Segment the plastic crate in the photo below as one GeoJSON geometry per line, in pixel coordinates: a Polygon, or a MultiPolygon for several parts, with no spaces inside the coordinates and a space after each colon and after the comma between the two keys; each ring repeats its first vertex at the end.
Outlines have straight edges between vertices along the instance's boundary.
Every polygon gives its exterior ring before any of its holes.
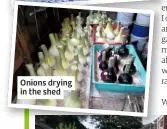
{"type": "MultiPolygon", "coordinates": [[[[96,89],[99,90],[109,90],[121,92],[138,92],[142,93],[145,92],[146,77],[146,73],[144,68],[136,52],[134,47],[132,46],[134,45],[126,45],[129,50],[129,54],[133,54],[136,58],[135,59],[134,64],[139,72],[141,81],[142,81],[142,84],[141,85],[137,85],[131,84],[132,85],[127,84],[113,83],[109,83],[98,81],[96,80],[95,76],[96,70],[95,72],[96,64],[96,51],[98,51],[102,50],[103,46],[103,45],[98,44],[94,44],[92,48],[92,83],[95,84],[96,89]]],[[[119,45],[114,45],[117,46],[121,46],[119,45]]]]}

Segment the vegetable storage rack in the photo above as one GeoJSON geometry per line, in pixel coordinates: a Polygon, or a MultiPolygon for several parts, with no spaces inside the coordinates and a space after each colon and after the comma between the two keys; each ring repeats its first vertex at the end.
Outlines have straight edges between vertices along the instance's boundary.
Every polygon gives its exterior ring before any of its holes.
{"type": "MultiPolygon", "coordinates": [[[[142,81],[142,84],[140,85],[128,84],[112,83],[101,82],[96,79],[96,65],[97,67],[96,60],[97,58],[96,51],[98,51],[102,50],[103,46],[98,44],[99,45],[95,44],[97,45],[93,45],[92,50],[92,83],[95,84],[96,89],[99,90],[105,90],[123,92],[138,92],[142,93],[145,92],[146,75],[146,73],[142,64],[140,61],[140,60],[136,52],[134,47],[132,46],[134,45],[126,45],[129,50],[129,54],[133,54],[136,58],[134,62],[134,64],[139,72],[141,81],[142,81]]],[[[121,45],[117,45],[115,46],[119,46],[121,45]]]]}

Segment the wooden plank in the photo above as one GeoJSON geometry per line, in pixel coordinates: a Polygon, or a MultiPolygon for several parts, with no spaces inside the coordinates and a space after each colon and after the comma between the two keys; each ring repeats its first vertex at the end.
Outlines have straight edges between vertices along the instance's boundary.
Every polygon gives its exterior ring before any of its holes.
{"type": "Polygon", "coordinates": [[[167,115],[164,115],[164,129],[167,129],[167,115]]]}
{"type": "Polygon", "coordinates": [[[18,70],[24,61],[22,57],[20,56],[16,56],[15,58],[14,69],[14,73],[18,70]]]}
{"type": "Polygon", "coordinates": [[[29,49],[29,48],[25,39],[22,33],[18,33],[17,31],[17,36],[19,41],[20,47],[21,47],[24,54],[25,59],[30,63],[32,62],[31,55],[29,49]]]}
{"type": "Polygon", "coordinates": [[[19,42],[17,38],[16,39],[16,43],[15,47],[16,47],[15,51],[15,55],[14,68],[14,73],[19,69],[21,65],[24,61],[24,58],[23,53],[19,44],[19,42]]]}

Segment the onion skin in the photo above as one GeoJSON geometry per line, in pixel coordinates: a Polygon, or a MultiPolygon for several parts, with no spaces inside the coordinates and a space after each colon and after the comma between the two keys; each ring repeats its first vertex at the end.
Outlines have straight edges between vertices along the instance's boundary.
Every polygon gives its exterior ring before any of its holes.
{"type": "Polygon", "coordinates": [[[118,73],[119,72],[119,68],[120,60],[118,60],[115,56],[115,65],[114,63],[115,67],[115,73],[118,73]]]}
{"type": "Polygon", "coordinates": [[[106,77],[105,72],[102,72],[101,75],[101,80],[105,81],[106,79],[106,77]]]}
{"type": "Polygon", "coordinates": [[[102,58],[102,54],[101,53],[98,57],[98,61],[101,62],[102,58]]]}
{"type": "Polygon", "coordinates": [[[102,51],[102,60],[99,65],[99,69],[103,71],[107,70],[108,68],[108,64],[106,60],[106,51],[102,51]]]}
{"type": "MultiPolygon", "coordinates": [[[[130,75],[134,75],[136,72],[137,71],[135,65],[133,63],[130,68],[129,73],[130,75]]],[[[123,69],[125,71],[126,64],[123,69]]]]}
{"type": "Polygon", "coordinates": [[[108,76],[105,78],[105,82],[111,83],[115,83],[117,80],[117,76],[108,76]]]}
{"type": "Polygon", "coordinates": [[[116,76],[114,68],[113,67],[108,69],[108,73],[106,77],[105,82],[115,83],[117,80],[117,76],[116,76]]]}
{"type": "Polygon", "coordinates": [[[122,45],[118,50],[118,53],[120,57],[127,57],[129,55],[129,51],[126,47],[126,45],[122,45]]]}
{"type": "Polygon", "coordinates": [[[100,70],[104,71],[108,69],[108,65],[106,61],[101,61],[101,63],[99,65],[100,70]]]}
{"type": "Polygon", "coordinates": [[[112,55],[113,57],[113,49],[112,48],[108,48],[104,51],[106,51],[106,57],[107,61],[112,55]]]}
{"type": "Polygon", "coordinates": [[[133,79],[132,76],[126,73],[124,73],[120,75],[118,79],[119,83],[124,84],[132,84],[133,83],[133,79]]]}

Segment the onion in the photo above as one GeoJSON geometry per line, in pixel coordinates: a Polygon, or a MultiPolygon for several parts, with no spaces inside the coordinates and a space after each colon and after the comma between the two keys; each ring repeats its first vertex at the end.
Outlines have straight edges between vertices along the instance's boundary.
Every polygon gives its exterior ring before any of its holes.
{"type": "Polygon", "coordinates": [[[89,16],[87,18],[87,23],[93,23],[93,10],[90,10],[89,16]]]}
{"type": "Polygon", "coordinates": [[[101,21],[104,25],[107,21],[107,17],[106,12],[102,12],[101,19],[101,21]]]}
{"type": "Polygon", "coordinates": [[[34,69],[33,64],[27,64],[25,65],[30,74],[30,76],[36,76],[36,73],[34,69]]]}
{"type": "Polygon", "coordinates": [[[92,33],[92,29],[93,29],[89,23],[88,22],[84,28],[84,32],[87,33],[88,37],[90,37],[92,33]]]}
{"type": "Polygon", "coordinates": [[[78,64],[78,70],[81,72],[85,71],[84,70],[84,65],[80,64],[78,64]]]}
{"type": "Polygon", "coordinates": [[[124,36],[126,35],[122,35],[123,33],[124,27],[121,27],[121,28],[118,35],[115,37],[114,42],[119,42],[123,43],[126,37],[124,36]]]}
{"type": "Polygon", "coordinates": [[[51,57],[46,58],[47,64],[48,62],[49,67],[54,68],[56,65],[56,61],[54,57],[53,56],[49,56],[51,57]]]}
{"type": "Polygon", "coordinates": [[[102,58],[102,52],[100,52],[100,55],[98,57],[98,61],[101,62],[102,58]]]}
{"type": "Polygon", "coordinates": [[[75,25],[74,16],[75,15],[71,14],[70,20],[70,24],[74,29],[75,25]]]}
{"type": "Polygon", "coordinates": [[[113,40],[115,37],[115,35],[113,31],[113,27],[114,23],[111,23],[111,19],[110,21],[109,19],[106,27],[104,31],[108,39],[113,40]]]}
{"type": "Polygon", "coordinates": [[[50,67],[55,67],[56,63],[56,60],[54,56],[50,55],[50,54],[47,49],[45,45],[41,45],[41,48],[45,56],[45,60],[46,62],[49,66],[50,67]]]}
{"type": "Polygon", "coordinates": [[[67,45],[68,49],[70,52],[74,52],[74,47],[71,43],[69,38],[67,41],[67,45]]]}
{"type": "Polygon", "coordinates": [[[77,32],[75,28],[73,31],[72,40],[71,38],[70,43],[74,45],[75,46],[79,45],[80,41],[80,36],[81,35],[77,34],[77,32]]]}
{"type": "Polygon", "coordinates": [[[37,75],[40,76],[45,76],[45,72],[43,68],[41,67],[40,66],[37,70],[37,75]]]}
{"type": "Polygon", "coordinates": [[[115,71],[115,66],[114,68],[115,63],[114,60],[115,62],[114,57],[110,57],[109,60],[109,67],[107,71],[107,75],[105,79],[106,82],[110,82],[113,83],[117,81],[117,77],[115,71]]]}
{"type": "Polygon", "coordinates": [[[105,40],[106,36],[104,32],[104,29],[102,28],[97,32],[95,32],[99,34],[96,34],[97,38],[96,36],[96,41],[99,42],[105,42],[106,40],[106,38],[105,40]]]}
{"type": "MultiPolygon", "coordinates": [[[[49,38],[51,42],[51,48],[50,46],[49,50],[50,55],[57,57],[55,56],[59,56],[59,53],[57,48],[58,40],[57,38],[57,42],[55,38],[55,37],[58,38],[58,37],[54,36],[54,35],[52,32],[50,35],[49,33],[49,38]]],[[[55,33],[55,35],[56,35],[56,34],[55,33]]]]}
{"type": "Polygon", "coordinates": [[[44,70],[46,76],[52,76],[52,72],[48,64],[44,62],[41,64],[41,65],[44,70]]]}
{"type": "Polygon", "coordinates": [[[64,47],[59,50],[61,58],[62,67],[66,70],[68,69],[70,65],[69,62],[70,61],[67,61],[66,57],[65,59],[64,51],[64,47]]]}
{"type": "Polygon", "coordinates": [[[77,76],[77,82],[79,82],[79,83],[83,81],[84,80],[83,73],[82,73],[78,71],[77,76]]]}
{"type": "Polygon", "coordinates": [[[87,44],[84,44],[88,42],[85,42],[86,36],[85,38],[85,33],[83,33],[80,44],[82,45],[82,49],[83,53],[84,56],[88,55],[89,51],[89,46],[88,48],[87,44]]]}
{"type": "Polygon", "coordinates": [[[106,51],[103,51],[102,56],[102,60],[99,65],[100,70],[104,71],[108,69],[108,65],[106,59],[106,51]]]}
{"type": "Polygon", "coordinates": [[[38,52],[39,63],[40,62],[41,64],[44,60],[44,56],[43,52],[38,52]]]}
{"type": "Polygon", "coordinates": [[[127,57],[129,55],[129,51],[127,47],[126,48],[126,44],[125,44],[121,45],[122,46],[118,49],[118,53],[120,57],[127,57]]]}
{"type": "Polygon", "coordinates": [[[117,35],[119,34],[120,28],[120,23],[118,23],[116,29],[114,30],[114,34],[117,35]]]}
{"type": "Polygon", "coordinates": [[[94,15],[93,24],[98,24],[100,22],[101,18],[101,15],[99,10],[96,14],[95,12],[94,15]]]}
{"type": "Polygon", "coordinates": [[[96,33],[96,38],[105,37],[106,37],[106,35],[104,31],[104,28],[103,27],[99,27],[97,32],[96,33]]]}
{"type": "Polygon", "coordinates": [[[133,83],[133,79],[131,75],[129,73],[131,65],[130,62],[126,65],[124,73],[120,74],[118,78],[119,83],[124,84],[132,84],[133,83]]]}
{"type": "Polygon", "coordinates": [[[84,56],[83,51],[79,51],[78,55],[78,59],[81,64],[84,65],[85,64],[87,59],[86,60],[86,56],[84,56]]]}
{"type": "Polygon", "coordinates": [[[66,58],[68,62],[69,60],[69,62],[73,60],[75,55],[74,56],[74,52],[70,52],[68,48],[66,48],[65,54],[65,58],[66,58]]]}
{"type": "Polygon", "coordinates": [[[66,59],[62,59],[62,64],[63,68],[67,70],[68,69],[70,65],[68,61],[66,59]]]}
{"type": "Polygon", "coordinates": [[[70,34],[70,33],[72,29],[70,25],[70,21],[69,18],[65,18],[63,23],[62,24],[62,29],[65,35],[66,33],[67,35],[70,34]]]}
{"type": "MultiPolygon", "coordinates": [[[[45,76],[45,72],[43,68],[40,66],[39,67],[37,70],[37,75],[40,76],[45,76]]],[[[44,62],[44,57],[43,52],[38,52],[38,54],[40,65],[44,62]]]]}
{"type": "Polygon", "coordinates": [[[59,67],[54,70],[53,72],[53,76],[66,76],[67,74],[66,70],[62,67],[62,64],[61,61],[59,67]]]}
{"type": "Polygon", "coordinates": [[[101,30],[103,27],[103,23],[101,22],[99,22],[99,24],[96,30],[97,32],[101,30]]]}
{"type": "Polygon", "coordinates": [[[64,100],[64,106],[66,107],[77,108],[81,108],[81,104],[82,104],[80,99],[78,95],[78,91],[71,91],[70,96],[66,97],[64,100]]]}
{"type": "Polygon", "coordinates": [[[106,79],[106,72],[101,72],[101,80],[105,81],[106,79]]]}
{"type": "Polygon", "coordinates": [[[83,20],[81,16],[81,12],[79,12],[77,17],[76,18],[76,23],[77,25],[81,25],[82,27],[83,20]]]}

